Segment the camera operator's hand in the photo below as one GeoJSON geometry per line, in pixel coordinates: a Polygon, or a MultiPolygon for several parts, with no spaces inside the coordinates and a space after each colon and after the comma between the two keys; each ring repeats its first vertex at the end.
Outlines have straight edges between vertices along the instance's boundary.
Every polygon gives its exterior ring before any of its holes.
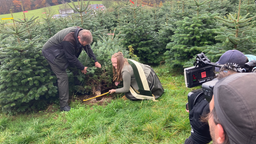
{"type": "Polygon", "coordinates": [[[201,117],[206,116],[207,113],[209,113],[209,103],[205,100],[203,100],[194,105],[193,109],[189,111],[189,117],[192,130],[191,131],[191,136],[185,142],[185,144],[187,144],[191,143],[192,140],[193,142],[194,143],[208,143],[212,140],[210,134],[209,127],[208,123],[203,122],[201,121],[201,117]]]}

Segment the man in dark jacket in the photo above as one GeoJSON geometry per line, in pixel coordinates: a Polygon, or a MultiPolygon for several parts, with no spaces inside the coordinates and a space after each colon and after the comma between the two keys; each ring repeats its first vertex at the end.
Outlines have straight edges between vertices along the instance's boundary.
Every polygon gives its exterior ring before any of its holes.
{"type": "Polygon", "coordinates": [[[69,95],[68,76],[66,72],[66,70],[69,64],[76,67],[81,70],[81,72],[85,74],[87,73],[86,69],[87,69],[78,59],[79,56],[83,48],[86,52],[90,58],[92,58],[95,62],[95,67],[101,68],[101,64],[97,62],[97,60],[90,46],[91,42],[92,44],[93,38],[91,32],[88,30],[83,29],[75,26],[76,27],[71,27],[64,29],[60,31],[48,40],[44,45],[42,51],[42,53],[47,60],[50,65],[52,70],[55,74],[58,80],[58,84],[60,104],[60,110],[63,111],[69,111],[70,109],[69,105],[68,104],[69,95]]]}

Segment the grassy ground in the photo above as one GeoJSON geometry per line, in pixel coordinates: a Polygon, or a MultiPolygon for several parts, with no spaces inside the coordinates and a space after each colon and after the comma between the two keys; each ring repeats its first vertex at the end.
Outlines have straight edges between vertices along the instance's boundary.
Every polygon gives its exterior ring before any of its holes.
{"type": "MultiPolygon", "coordinates": [[[[45,12],[49,9],[51,9],[52,13],[55,14],[59,14],[59,6],[61,6],[61,3],[60,5],[50,6],[52,7],[42,8],[33,10],[29,10],[26,14],[25,12],[27,18],[31,18],[32,16],[36,17],[39,16],[39,19],[43,18],[45,16],[44,12],[45,12]]],[[[24,18],[23,13],[24,12],[16,12],[18,13],[13,13],[14,20],[15,19],[22,19],[24,18]]],[[[4,15],[0,15],[0,21],[3,21],[2,18],[8,18],[12,17],[11,14],[2,14],[4,15]]],[[[90,4],[100,4],[103,2],[99,1],[91,1],[90,4]]],[[[72,3],[68,3],[72,6],[73,6],[72,3]]],[[[12,21],[8,20],[6,21],[10,22],[12,21]]],[[[77,4],[77,2],[74,3],[77,4]]]]}
{"type": "Polygon", "coordinates": [[[188,114],[185,110],[185,105],[187,101],[187,94],[191,89],[186,88],[184,84],[184,78],[182,75],[178,75],[167,73],[165,66],[159,66],[154,69],[159,76],[161,82],[165,90],[165,92],[158,102],[148,101],[150,100],[140,101],[132,101],[119,98],[114,99],[102,105],[87,105],[78,100],[71,103],[72,108],[70,112],[60,112],[58,105],[52,105],[50,109],[33,114],[25,114],[14,116],[7,116],[3,114],[0,114],[0,143],[37,143],[41,144],[64,143],[84,143],[97,144],[112,143],[116,144],[135,143],[148,143],[179,144],[184,143],[185,139],[190,135],[190,127],[188,118],[188,114]]]}

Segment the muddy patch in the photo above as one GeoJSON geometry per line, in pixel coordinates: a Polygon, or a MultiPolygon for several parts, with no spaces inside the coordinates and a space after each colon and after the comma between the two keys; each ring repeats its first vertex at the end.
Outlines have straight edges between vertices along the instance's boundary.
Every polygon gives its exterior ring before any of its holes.
{"type": "Polygon", "coordinates": [[[50,113],[55,112],[59,110],[59,108],[56,104],[52,104],[50,105],[49,105],[45,111],[45,112],[50,113]]]}

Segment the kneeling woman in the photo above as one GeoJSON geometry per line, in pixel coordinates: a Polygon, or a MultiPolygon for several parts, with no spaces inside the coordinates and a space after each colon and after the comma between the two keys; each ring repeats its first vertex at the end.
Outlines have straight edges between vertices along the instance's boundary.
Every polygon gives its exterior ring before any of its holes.
{"type": "Polygon", "coordinates": [[[113,54],[111,59],[113,68],[113,82],[114,80],[116,86],[121,82],[119,81],[123,81],[123,86],[122,88],[114,89],[109,90],[110,93],[124,93],[127,98],[131,100],[146,99],[154,100],[158,98],[163,94],[164,90],[159,79],[158,78],[156,74],[150,66],[148,65],[143,64],[133,60],[124,58],[122,53],[118,51],[118,53],[113,54]]]}

